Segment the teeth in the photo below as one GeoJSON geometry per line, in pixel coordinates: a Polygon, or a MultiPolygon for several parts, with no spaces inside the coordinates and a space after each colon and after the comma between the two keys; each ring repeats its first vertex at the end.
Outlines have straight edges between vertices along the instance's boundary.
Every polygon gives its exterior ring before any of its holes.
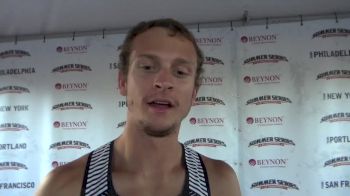
{"type": "Polygon", "coordinates": [[[162,104],[169,105],[169,102],[161,101],[154,101],[154,103],[158,104],[162,104]]]}
{"type": "Polygon", "coordinates": [[[170,105],[170,103],[166,101],[153,101],[153,103],[158,104],[166,105],[170,105]]]}

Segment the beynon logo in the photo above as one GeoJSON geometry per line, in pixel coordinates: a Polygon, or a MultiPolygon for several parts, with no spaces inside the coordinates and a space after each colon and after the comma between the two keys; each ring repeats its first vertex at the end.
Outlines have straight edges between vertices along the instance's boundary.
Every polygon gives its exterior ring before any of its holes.
{"type": "Polygon", "coordinates": [[[15,94],[30,93],[29,89],[24,87],[18,86],[3,86],[5,87],[0,87],[0,95],[3,94],[15,94]]]}
{"type": "Polygon", "coordinates": [[[221,46],[223,43],[223,38],[219,37],[199,37],[194,39],[196,40],[196,41],[198,45],[205,46],[221,46]]]}
{"type": "Polygon", "coordinates": [[[56,47],[56,51],[59,53],[70,54],[76,54],[87,53],[88,49],[88,45],[77,45],[73,46],[60,46],[56,47]]]}
{"type": "Polygon", "coordinates": [[[0,162],[0,170],[19,170],[23,169],[26,170],[28,169],[26,165],[22,163],[16,162],[0,162]]]}
{"type": "Polygon", "coordinates": [[[189,120],[190,124],[200,126],[224,126],[224,118],[216,117],[207,118],[209,117],[198,118],[192,117],[189,120]]]}
{"type": "Polygon", "coordinates": [[[7,51],[0,52],[0,58],[3,59],[13,57],[18,57],[31,56],[30,53],[24,50],[5,50],[7,51]]]}
{"type": "Polygon", "coordinates": [[[256,161],[255,159],[251,159],[247,162],[249,162],[249,165],[254,166],[255,166],[257,162],[256,161]]]}
{"type": "Polygon", "coordinates": [[[264,75],[248,76],[244,76],[243,79],[244,82],[250,84],[248,83],[252,83],[256,85],[265,84],[275,84],[280,83],[281,79],[281,74],[272,74],[270,75],[264,75]]]}
{"type": "Polygon", "coordinates": [[[325,79],[325,80],[338,79],[350,79],[350,70],[332,70],[330,71],[324,72],[317,75],[316,80],[325,79]]]}
{"type": "Polygon", "coordinates": [[[324,116],[323,118],[322,116],[320,123],[327,122],[333,123],[334,122],[346,122],[350,121],[350,114],[349,112],[343,113],[345,112],[338,112],[340,113],[336,113],[324,116]]]}
{"type": "Polygon", "coordinates": [[[194,101],[193,106],[204,105],[213,105],[211,106],[220,105],[225,105],[225,103],[220,99],[213,97],[207,97],[201,96],[203,97],[196,97],[195,102],[194,101]]]}
{"type": "Polygon", "coordinates": [[[56,168],[57,167],[62,166],[68,163],[69,162],[56,161],[52,161],[51,166],[53,167],[51,168],[56,168]]]}
{"type": "Polygon", "coordinates": [[[288,62],[288,61],[287,57],[279,55],[269,54],[265,54],[261,55],[255,56],[245,59],[243,65],[251,64],[255,65],[256,64],[271,63],[288,62]]]}
{"type": "Polygon", "coordinates": [[[292,102],[289,98],[281,96],[275,95],[263,95],[265,96],[261,96],[250,99],[246,102],[246,105],[254,105],[271,104],[277,104],[292,103],[292,102]]]}
{"type": "Polygon", "coordinates": [[[246,35],[241,36],[240,40],[241,40],[242,43],[258,44],[262,44],[275,43],[277,42],[277,34],[266,34],[264,35],[254,35],[250,36],[246,35]]]}
{"type": "Polygon", "coordinates": [[[92,109],[92,106],[90,104],[82,102],[76,101],[69,101],[71,102],[66,102],[57,104],[52,107],[52,110],[70,110],[74,109],[81,110],[92,109]]]}
{"type": "Polygon", "coordinates": [[[92,71],[92,68],[91,70],[90,66],[85,65],[81,64],[65,64],[67,65],[62,65],[54,68],[52,71],[52,73],[58,73],[73,72],[77,72],[92,71]]]}
{"type": "Polygon", "coordinates": [[[210,65],[224,65],[224,62],[220,59],[214,57],[210,57],[206,56],[204,59],[203,64],[210,65]]]}
{"type": "Polygon", "coordinates": [[[277,159],[251,159],[248,161],[249,165],[253,167],[257,166],[261,168],[285,168],[287,165],[288,159],[283,158],[279,158],[277,159]]]}
{"type": "Polygon", "coordinates": [[[84,142],[74,140],[68,140],[66,141],[62,141],[54,143],[50,145],[49,149],[54,149],[58,150],[65,149],[82,149],[87,148],[85,149],[90,149],[90,145],[84,142]]]}
{"type": "Polygon", "coordinates": [[[249,125],[266,126],[270,126],[283,125],[284,121],[284,116],[267,116],[263,117],[247,117],[246,119],[246,123],[249,125]]]}
{"type": "Polygon", "coordinates": [[[289,189],[299,190],[298,186],[295,184],[284,180],[274,179],[267,179],[269,180],[265,180],[252,183],[251,188],[251,189],[256,188],[263,189],[276,188],[288,190],[289,189]]]}
{"type": "Polygon", "coordinates": [[[194,138],[196,139],[191,139],[184,142],[184,145],[186,146],[199,147],[197,146],[214,147],[226,147],[226,146],[225,142],[222,141],[217,139],[209,138],[194,138]]]}
{"type": "Polygon", "coordinates": [[[312,39],[316,38],[320,38],[337,37],[346,37],[350,35],[350,29],[342,28],[327,28],[329,29],[324,29],[316,32],[312,35],[312,39]]]}
{"type": "Polygon", "coordinates": [[[80,130],[87,129],[87,127],[88,121],[60,121],[62,122],[58,121],[56,121],[53,123],[53,127],[55,128],[59,128],[67,130],[80,130]]]}
{"type": "Polygon", "coordinates": [[[88,83],[86,82],[73,82],[75,83],[71,82],[73,83],[56,83],[54,86],[56,90],[71,91],[86,91],[87,89],[88,83]]]}
{"type": "Polygon", "coordinates": [[[223,85],[223,82],[224,78],[222,77],[217,77],[207,76],[203,76],[201,77],[200,78],[200,84],[204,86],[219,86],[223,85]]]}
{"type": "Polygon", "coordinates": [[[324,167],[326,167],[330,166],[335,167],[347,165],[350,165],[350,156],[343,156],[339,157],[333,158],[329,160],[328,160],[324,163],[324,167]]]}
{"type": "Polygon", "coordinates": [[[254,140],[250,142],[249,143],[248,147],[257,146],[257,147],[272,146],[295,146],[295,143],[291,140],[286,138],[278,137],[265,137],[261,138],[254,140]]]}
{"type": "Polygon", "coordinates": [[[27,131],[29,130],[27,126],[19,123],[3,123],[1,124],[0,125],[0,131],[27,131]]]}

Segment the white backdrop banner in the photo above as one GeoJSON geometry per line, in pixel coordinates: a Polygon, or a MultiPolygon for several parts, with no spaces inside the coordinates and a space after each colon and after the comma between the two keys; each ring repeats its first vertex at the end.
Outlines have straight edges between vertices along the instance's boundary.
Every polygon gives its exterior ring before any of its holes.
{"type": "MultiPolygon", "coordinates": [[[[238,27],[233,30],[229,28],[212,28],[193,30],[197,42],[205,56],[204,68],[205,72],[201,78],[201,86],[195,102],[189,114],[182,124],[179,141],[201,153],[211,158],[223,160],[234,168],[239,178],[243,196],[327,196],[331,195],[348,196],[350,189],[350,19],[343,19],[337,23],[333,20],[304,21],[303,26],[299,23],[278,24],[238,27]]],[[[126,119],[126,105],[125,98],[119,95],[117,88],[117,63],[118,49],[125,35],[119,34],[69,38],[23,41],[16,43],[0,43],[0,195],[9,195],[14,196],[33,195],[36,189],[47,173],[56,167],[67,163],[118,137],[121,133],[126,119]]]]}

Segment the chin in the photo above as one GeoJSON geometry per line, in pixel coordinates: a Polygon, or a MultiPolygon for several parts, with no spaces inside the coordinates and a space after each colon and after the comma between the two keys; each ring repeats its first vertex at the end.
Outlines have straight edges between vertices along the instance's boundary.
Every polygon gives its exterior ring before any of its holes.
{"type": "Polygon", "coordinates": [[[174,125],[170,126],[158,127],[146,126],[144,127],[144,131],[148,136],[157,137],[165,137],[173,134],[176,133],[176,130],[174,125]]]}

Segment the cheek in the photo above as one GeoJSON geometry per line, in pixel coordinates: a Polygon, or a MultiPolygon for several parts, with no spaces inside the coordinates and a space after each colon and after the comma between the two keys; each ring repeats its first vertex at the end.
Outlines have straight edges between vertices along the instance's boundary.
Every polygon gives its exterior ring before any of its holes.
{"type": "Polygon", "coordinates": [[[140,77],[135,76],[131,75],[129,78],[128,83],[128,89],[129,93],[136,93],[133,91],[138,91],[135,89],[142,89],[142,83],[140,77]]]}
{"type": "Polygon", "coordinates": [[[129,100],[135,101],[141,99],[146,95],[148,87],[146,86],[147,82],[146,81],[142,81],[139,79],[132,79],[134,80],[130,80],[127,86],[127,96],[129,100]]]}
{"type": "Polygon", "coordinates": [[[137,73],[134,73],[133,76],[130,77],[132,84],[132,85],[134,88],[138,88],[143,89],[141,88],[146,88],[151,85],[153,81],[153,77],[150,75],[141,74],[137,73]]]}

